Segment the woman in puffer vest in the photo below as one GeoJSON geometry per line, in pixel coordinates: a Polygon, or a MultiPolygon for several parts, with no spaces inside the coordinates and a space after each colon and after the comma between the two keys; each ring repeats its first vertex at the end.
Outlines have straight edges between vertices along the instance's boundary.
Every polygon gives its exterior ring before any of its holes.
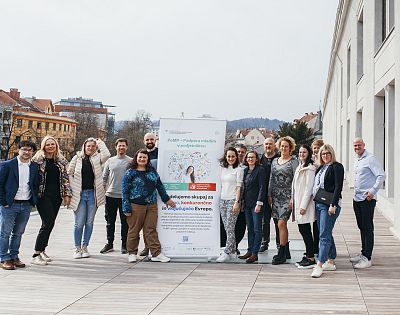
{"type": "Polygon", "coordinates": [[[93,224],[97,208],[105,203],[105,192],[103,184],[102,173],[103,166],[110,156],[110,153],[105,144],[102,140],[93,138],[87,138],[82,146],[82,150],[73,157],[68,168],[73,195],[69,206],[74,212],[75,217],[74,234],[75,250],[73,256],[74,259],[85,258],[91,257],[87,248],[90,240],[93,229],[93,224]]]}

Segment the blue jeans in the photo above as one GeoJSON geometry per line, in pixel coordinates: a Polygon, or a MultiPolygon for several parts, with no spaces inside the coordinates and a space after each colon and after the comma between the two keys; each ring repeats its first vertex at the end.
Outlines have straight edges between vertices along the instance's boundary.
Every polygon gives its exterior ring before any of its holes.
{"type": "Polygon", "coordinates": [[[245,214],[247,227],[248,231],[248,251],[254,255],[258,255],[259,250],[261,245],[262,237],[262,225],[263,213],[263,209],[258,213],[255,212],[255,207],[246,207],[244,210],[245,214]]]}
{"type": "Polygon", "coordinates": [[[329,259],[335,259],[337,255],[336,248],[334,240],[332,233],[336,220],[340,213],[342,207],[338,206],[337,207],[334,215],[329,215],[328,212],[329,206],[316,202],[315,206],[316,214],[319,230],[320,240],[318,260],[322,263],[329,259]]]}
{"type": "Polygon", "coordinates": [[[25,230],[27,224],[30,217],[30,213],[32,209],[32,205],[28,202],[21,203],[13,203],[10,207],[6,207],[0,206],[0,258],[1,262],[13,259],[18,258],[20,245],[22,236],[25,230]]]}
{"type": "Polygon", "coordinates": [[[93,228],[93,224],[97,208],[96,207],[94,192],[94,190],[83,190],[80,195],[80,201],[77,210],[75,211],[74,238],[75,246],[78,247],[84,246],[88,246],[92,234],[93,228]],[[83,242],[82,239],[82,233],[83,235],[83,242]]]}

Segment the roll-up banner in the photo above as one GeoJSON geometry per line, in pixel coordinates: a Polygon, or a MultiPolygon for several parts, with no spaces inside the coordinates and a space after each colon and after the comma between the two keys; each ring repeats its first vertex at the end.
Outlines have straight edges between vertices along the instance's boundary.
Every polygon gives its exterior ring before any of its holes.
{"type": "Polygon", "coordinates": [[[176,209],[168,208],[159,200],[159,212],[157,229],[163,253],[170,257],[182,258],[211,257],[219,256],[220,250],[220,243],[219,226],[220,218],[219,207],[220,185],[219,158],[223,155],[225,139],[226,125],[226,120],[200,119],[160,119],[159,139],[158,172],[169,195],[176,204],[176,209]]]}

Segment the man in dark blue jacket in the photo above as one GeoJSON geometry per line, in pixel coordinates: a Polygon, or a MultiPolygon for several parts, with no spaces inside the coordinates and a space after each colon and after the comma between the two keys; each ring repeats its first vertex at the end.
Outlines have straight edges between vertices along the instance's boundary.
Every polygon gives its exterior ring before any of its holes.
{"type": "Polygon", "coordinates": [[[38,195],[38,172],[37,165],[31,162],[32,155],[36,149],[35,143],[25,140],[19,143],[18,147],[19,149],[18,156],[11,160],[5,162],[0,165],[0,252],[1,268],[8,270],[12,270],[25,267],[25,264],[21,262],[18,256],[22,235],[29,219],[32,207],[37,203],[38,195]]]}

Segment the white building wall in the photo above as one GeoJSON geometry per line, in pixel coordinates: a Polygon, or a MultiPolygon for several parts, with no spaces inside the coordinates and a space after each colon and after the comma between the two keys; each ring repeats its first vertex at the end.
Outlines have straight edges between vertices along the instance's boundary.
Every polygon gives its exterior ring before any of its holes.
{"type": "MultiPolygon", "coordinates": [[[[374,153],[384,166],[387,174],[385,185],[379,193],[378,209],[393,223],[393,232],[400,236],[400,212],[398,211],[400,203],[400,165],[396,166],[396,157],[400,155],[400,141],[395,142],[395,136],[400,134],[400,88],[396,89],[396,78],[400,78],[400,40],[396,34],[396,27],[390,28],[387,20],[388,30],[385,40],[380,43],[382,13],[380,7],[383,0],[340,0],[336,24],[337,31],[333,41],[330,66],[324,102],[323,119],[323,138],[326,143],[332,144],[335,149],[338,160],[342,162],[346,171],[346,177],[350,185],[353,186],[353,166],[354,152],[352,146],[352,142],[355,137],[361,137],[365,140],[367,150],[374,153]],[[360,28],[361,22],[363,31],[361,43],[360,28]],[[361,63],[363,72],[359,72],[361,63]]],[[[394,16],[394,25],[400,24],[400,1],[394,0],[385,0],[389,4],[394,4],[387,13],[387,18],[394,16]]]]}

